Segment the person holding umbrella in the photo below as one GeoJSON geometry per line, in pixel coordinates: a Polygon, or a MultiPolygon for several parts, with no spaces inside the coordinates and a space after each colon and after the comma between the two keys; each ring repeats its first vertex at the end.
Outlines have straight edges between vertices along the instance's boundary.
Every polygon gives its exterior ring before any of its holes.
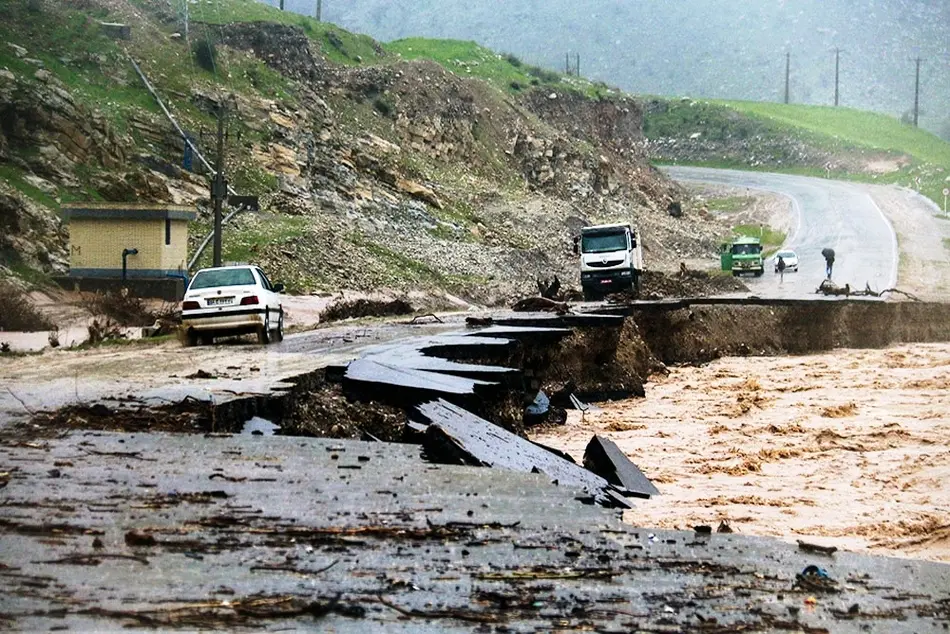
{"type": "Polygon", "coordinates": [[[826,276],[829,281],[832,276],[832,272],[835,259],[835,251],[830,248],[825,248],[822,250],[822,254],[825,259],[826,263],[826,276]]]}
{"type": "Polygon", "coordinates": [[[783,281],[784,277],[784,272],[786,268],[786,263],[783,257],[779,254],[776,265],[776,269],[779,273],[780,277],[780,285],[783,281]]]}

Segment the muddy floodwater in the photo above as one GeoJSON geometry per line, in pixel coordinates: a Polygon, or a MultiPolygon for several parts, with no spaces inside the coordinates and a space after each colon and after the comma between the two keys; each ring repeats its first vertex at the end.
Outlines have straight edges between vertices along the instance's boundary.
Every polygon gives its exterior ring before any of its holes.
{"type": "Polygon", "coordinates": [[[564,450],[580,460],[592,432],[610,437],[655,483],[663,495],[642,502],[623,519],[640,526],[682,529],[726,520],[738,533],[804,540],[878,554],[950,562],[950,344],[913,344],[878,350],[842,350],[809,356],[725,358],[700,367],[673,367],[667,375],[652,376],[644,398],[604,404],[600,413],[571,413],[566,426],[546,430],[532,438],[564,450]]]}

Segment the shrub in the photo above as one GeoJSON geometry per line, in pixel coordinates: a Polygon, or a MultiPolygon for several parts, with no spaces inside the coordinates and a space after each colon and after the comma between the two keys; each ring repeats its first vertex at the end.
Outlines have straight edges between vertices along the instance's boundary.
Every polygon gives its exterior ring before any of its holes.
{"type": "Polygon", "coordinates": [[[411,314],[413,310],[412,306],[406,301],[402,299],[387,301],[362,299],[338,301],[332,304],[321,312],[319,318],[323,323],[345,319],[364,317],[378,317],[411,314]]]}
{"type": "Polygon", "coordinates": [[[514,67],[519,68],[524,64],[516,55],[509,53],[504,55],[504,59],[511,65],[514,67]]]}
{"type": "Polygon", "coordinates": [[[113,322],[121,326],[134,327],[153,326],[157,321],[164,322],[172,322],[177,321],[177,306],[167,303],[156,310],[150,308],[142,298],[133,295],[124,288],[117,292],[97,293],[86,297],[83,302],[83,307],[94,317],[113,322]]]}
{"type": "Polygon", "coordinates": [[[108,340],[123,339],[125,336],[122,331],[120,326],[109,318],[96,318],[87,326],[88,334],[87,344],[98,345],[108,340]]]}
{"type": "Polygon", "coordinates": [[[23,331],[30,332],[51,330],[54,326],[50,320],[36,308],[26,291],[9,281],[0,280],[0,331],[23,331]]]}
{"type": "Polygon", "coordinates": [[[527,67],[527,73],[545,83],[556,83],[560,81],[560,76],[558,73],[535,66],[527,67]]]}
{"type": "Polygon", "coordinates": [[[210,72],[216,72],[217,60],[217,52],[214,42],[209,38],[205,37],[194,42],[192,46],[192,50],[196,63],[202,68],[210,72]]]}
{"type": "Polygon", "coordinates": [[[391,117],[395,110],[395,102],[389,97],[384,95],[376,98],[373,102],[374,109],[385,117],[391,117]]]}

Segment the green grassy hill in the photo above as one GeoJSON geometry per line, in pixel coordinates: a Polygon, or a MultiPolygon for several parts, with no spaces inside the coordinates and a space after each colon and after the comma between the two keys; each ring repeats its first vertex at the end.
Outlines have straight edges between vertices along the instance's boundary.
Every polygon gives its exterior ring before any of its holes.
{"type": "MultiPolygon", "coordinates": [[[[900,184],[916,189],[933,200],[942,202],[942,189],[950,185],[950,143],[920,128],[916,128],[888,115],[845,108],[739,101],[654,100],[654,107],[647,109],[643,130],[649,139],[675,138],[686,139],[698,133],[705,139],[715,142],[727,142],[731,139],[747,142],[754,152],[755,146],[783,138],[837,156],[891,157],[900,168],[885,173],[871,169],[835,168],[829,172],[820,165],[766,162],[756,169],[802,173],[846,179],[900,184]]],[[[747,164],[711,156],[688,162],[727,167],[748,168],[747,164]]]]}

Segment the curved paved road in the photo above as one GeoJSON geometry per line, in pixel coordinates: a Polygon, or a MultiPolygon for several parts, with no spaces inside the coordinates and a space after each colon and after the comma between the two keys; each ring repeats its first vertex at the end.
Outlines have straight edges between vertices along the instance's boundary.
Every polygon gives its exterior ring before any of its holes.
{"type": "Polygon", "coordinates": [[[895,232],[881,210],[861,185],[801,176],[704,168],[671,166],[662,168],[675,180],[699,182],[761,190],[784,195],[791,200],[795,217],[785,245],[798,253],[800,260],[800,272],[787,274],[781,285],[773,272],[771,260],[767,263],[765,276],[758,278],[746,277],[742,279],[756,295],[787,297],[812,296],[824,277],[824,261],[820,250],[830,246],[836,253],[833,278],[837,283],[863,289],[867,282],[873,290],[879,291],[896,286],[898,265],[898,247],[895,232]]]}

